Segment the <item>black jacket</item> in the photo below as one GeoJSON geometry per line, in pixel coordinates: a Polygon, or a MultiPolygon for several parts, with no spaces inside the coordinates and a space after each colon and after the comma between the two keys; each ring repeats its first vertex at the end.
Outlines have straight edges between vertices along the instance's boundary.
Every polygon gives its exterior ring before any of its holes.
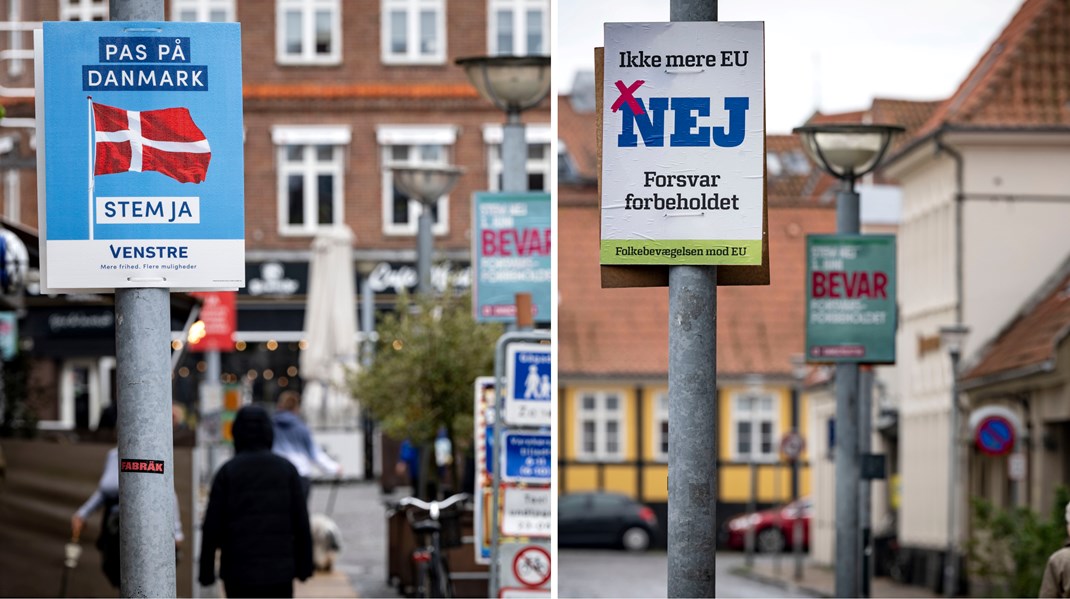
{"type": "Polygon", "coordinates": [[[312,575],[312,553],[309,517],[298,473],[289,461],[271,452],[273,433],[270,417],[261,407],[247,405],[236,414],[232,429],[236,455],[220,468],[213,481],[203,525],[199,580],[205,587],[215,582],[215,549],[221,549],[220,577],[227,582],[250,585],[283,583],[296,578],[303,581],[312,575]]]}

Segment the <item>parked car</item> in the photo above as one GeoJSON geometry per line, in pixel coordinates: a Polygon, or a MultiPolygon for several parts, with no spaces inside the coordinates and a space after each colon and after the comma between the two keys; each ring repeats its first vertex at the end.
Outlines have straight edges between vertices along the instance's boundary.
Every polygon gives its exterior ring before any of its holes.
{"type": "Polygon", "coordinates": [[[599,492],[560,495],[558,502],[558,546],[616,546],[631,551],[647,550],[658,531],[657,517],[652,509],[622,494],[599,492]]]}
{"type": "Polygon", "coordinates": [[[810,497],[804,497],[783,506],[741,515],[730,519],[726,524],[726,544],[729,549],[744,550],[747,531],[753,527],[755,536],[755,547],[760,553],[775,553],[794,548],[794,526],[797,521],[801,521],[801,532],[802,546],[808,549],[810,523],[812,512],[812,503],[810,497]]]}

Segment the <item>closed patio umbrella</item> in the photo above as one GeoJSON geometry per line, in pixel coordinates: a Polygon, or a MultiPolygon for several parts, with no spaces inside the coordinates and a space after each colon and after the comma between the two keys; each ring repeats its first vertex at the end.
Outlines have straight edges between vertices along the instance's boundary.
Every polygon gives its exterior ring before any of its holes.
{"type": "Polygon", "coordinates": [[[348,427],[356,424],[359,410],[351,398],[346,380],[347,369],[357,369],[357,360],[354,273],[352,257],[353,234],[347,226],[337,226],[317,235],[312,245],[307,303],[304,324],[304,337],[307,345],[300,355],[300,371],[305,383],[302,402],[305,419],[317,428],[348,427]]]}

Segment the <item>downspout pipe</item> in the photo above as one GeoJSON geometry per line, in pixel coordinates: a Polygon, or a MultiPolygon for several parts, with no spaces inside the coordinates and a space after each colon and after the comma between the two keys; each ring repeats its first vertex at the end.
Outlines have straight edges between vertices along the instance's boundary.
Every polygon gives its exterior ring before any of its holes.
{"type": "Polygon", "coordinates": [[[935,135],[935,141],[938,153],[942,152],[951,157],[955,164],[955,187],[953,199],[954,205],[954,219],[955,301],[955,323],[960,325],[963,321],[964,267],[963,211],[964,187],[964,161],[960,152],[946,143],[943,137],[946,129],[942,129],[935,135]]]}

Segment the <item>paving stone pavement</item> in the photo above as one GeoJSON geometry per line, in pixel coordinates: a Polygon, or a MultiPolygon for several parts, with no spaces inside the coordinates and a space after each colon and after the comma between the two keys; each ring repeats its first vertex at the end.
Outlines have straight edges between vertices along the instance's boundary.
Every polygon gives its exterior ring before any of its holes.
{"type": "Polygon", "coordinates": [[[335,485],[329,482],[315,482],[310,494],[309,507],[311,513],[325,513],[334,520],[342,532],[342,547],[333,573],[320,573],[302,585],[295,588],[295,597],[368,597],[397,598],[402,596],[388,584],[386,572],[387,548],[387,535],[385,502],[398,500],[402,494],[384,495],[377,481],[355,481],[335,485]],[[352,594],[347,594],[346,583],[352,594]]]}

